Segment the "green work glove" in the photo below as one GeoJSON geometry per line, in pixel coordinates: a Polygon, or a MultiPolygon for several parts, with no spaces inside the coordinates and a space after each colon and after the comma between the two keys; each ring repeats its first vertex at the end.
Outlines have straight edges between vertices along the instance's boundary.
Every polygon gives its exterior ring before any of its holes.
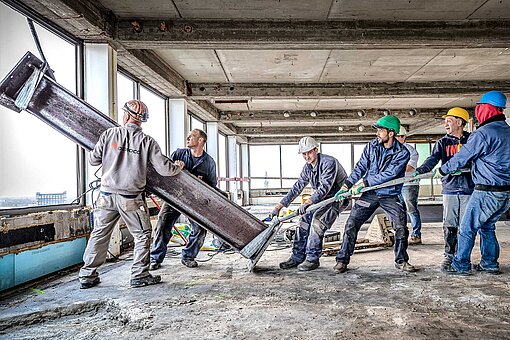
{"type": "Polygon", "coordinates": [[[335,195],[334,197],[336,201],[343,200],[341,199],[345,198],[345,192],[346,194],[349,190],[348,188],[344,183],[340,189],[335,195]]]}
{"type": "Polygon", "coordinates": [[[414,172],[410,175],[414,177],[415,177],[421,174],[417,171],[414,172]]]}
{"type": "Polygon", "coordinates": [[[458,170],[450,174],[453,176],[457,176],[462,175],[462,171],[460,170],[458,170]]]}
{"type": "Polygon", "coordinates": [[[362,182],[358,184],[353,186],[350,191],[352,193],[350,194],[356,195],[360,193],[363,188],[365,188],[365,186],[363,182],[362,182]]]}

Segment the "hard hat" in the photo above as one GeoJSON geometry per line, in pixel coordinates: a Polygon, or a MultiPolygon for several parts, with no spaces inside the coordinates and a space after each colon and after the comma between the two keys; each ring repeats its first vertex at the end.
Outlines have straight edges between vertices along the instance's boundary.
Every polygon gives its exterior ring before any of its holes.
{"type": "Polygon", "coordinates": [[[299,148],[298,153],[302,153],[301,154],[309,151],[315,148],[318,148],[319,146],[318,142],[313,138],[311,137],[303,137],[299,142],[299,148]]]}
{"type": "Polygon", "coordinates": [[[481,97],[480,101],[475,104],[490,104],[494,106],[502,108],[506,108],[507,98],[501,91],[497,91],[493,90],[495,91],[490,91],[486,93],[481,97]]]}
{"type": "Polygon", "coordinates": [[[126,102],[123,108],[132,118],[140,122],[146,122],[149,117],[148,108],[142,101],[134,99],[126,102]]]}
{"type": "Polygon", "coordinates": [[[401,124],[400,129],[397,135],[400,136],[406,136],[407,132],[404,126],[402,125],[401,124]]]}
{"type": "Polygon", "coordinates": [[[390,115],[381,118],[374,124],[371,126],[374,128],[383,128],[394,131],[396,133],[400,131],[400,122],[398,118],[394,116],[390,115]]]}
{"type": "Polygon", "coordinates": [[[463,119],[465,123],[466,122],[467,123],[469,119],[469,115],[468,111],[462,108],[458,107],[454,107],[449,110],[446,115],[443,115],[442,118],[447,118],[445,117],[451,116],[463,119]]]}

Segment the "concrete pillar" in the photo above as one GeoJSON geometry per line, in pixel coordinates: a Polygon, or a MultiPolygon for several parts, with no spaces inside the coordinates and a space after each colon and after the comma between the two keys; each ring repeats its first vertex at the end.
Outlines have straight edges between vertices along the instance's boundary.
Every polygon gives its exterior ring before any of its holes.
{"type": "MultiPolygon", "coordinates": [[[[216,163],[217,169],[218,167],[218,156],[219,152],[218,145],[218,123],[216,122],[208,122],[206,123],[207,131],[207,143],[206,147],[207,149],[207,153],[213,158],[216,163]]],[[[219,173],[218,169],[217,171],[217,175],[219,173]]]]}
{"type": "Polygon", "coordinates": [[[168,99],[169,115],[169,128],[167,129],[169,132],[169,155],[178,148],[184,148],[187,134],[189,131],[189,121],[187,111],[187,102],[183,99],[168,99]]]}
{"type": "Polygon", "coordinates": [[[84,69],[84,99],[90,104],[106,115],[117,121],[117,95],[116,86],[117,64],[117,53],[110,45],[101,43],[84,43],[84,58],[85,62],[84,69]]]}
{"type": "MultiPolygon", "coordinates": [[[[241,170],[242,172],[240,177],[247,178],[249,178],[249,151],[248,144],[241,144],[241,170]]],[[[250,203],[249,190],[250,189],[249,182],[244,182],[244,180],[241,184],[242,189],[244,198],[243,199],[243,205],[249,205],[250,203]]]]}
{"type": "MultiPolygon", "coordinates": [[[[237,163],[236,140],[236,136],[227,136],[228,163],[227,165],[228,169],[228,177],[232,178],[233,177],[237,177],[237,163]]],[[[231,200],[238,203],[237,192],[238,186],[238,182],[234,181],[228,181],[228,190],[231,195],[231,200]]]]}

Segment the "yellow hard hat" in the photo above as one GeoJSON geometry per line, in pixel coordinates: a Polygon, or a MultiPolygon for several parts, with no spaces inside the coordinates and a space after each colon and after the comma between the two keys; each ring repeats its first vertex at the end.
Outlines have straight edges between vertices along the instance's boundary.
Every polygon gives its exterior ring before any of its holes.
{"type": "Polygon", "coordinates": [[[449,110],[446,115],[442,116],[442,118],[446,118],[447,116],[451,116],[463,119],[466,123],[467,123],[469,119],[469,115],[468,111],[462,108],[458,107],[454,107],[449,110]]]}

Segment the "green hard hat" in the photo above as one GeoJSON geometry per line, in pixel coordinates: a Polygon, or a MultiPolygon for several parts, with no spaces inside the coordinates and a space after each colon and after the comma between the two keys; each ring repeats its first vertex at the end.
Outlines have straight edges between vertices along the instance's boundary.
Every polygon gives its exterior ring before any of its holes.
{"type": "Polygon", "coordinates": [[[383,128],[394,131],[397,134],[400,130],[400,122],[398,118],[394,116],[390,115],[380,118],[374,125],[373,123],[372,127],[377,128],[383,128]]]}

